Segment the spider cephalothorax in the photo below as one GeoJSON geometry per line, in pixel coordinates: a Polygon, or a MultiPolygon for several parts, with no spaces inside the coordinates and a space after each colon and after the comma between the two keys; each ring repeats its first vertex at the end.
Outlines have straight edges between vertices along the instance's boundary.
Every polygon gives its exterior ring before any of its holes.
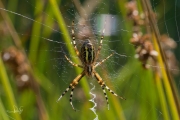
{"type": "MultiPolygon", "coordinates": [[[[72,42],[76,53],[80,60],[81,60],[82,64],[82,65],[77,64],[73,63],[65,54],[65,58],[74,66],[78,67],[83,68],[83,69],[82,73],[77,76],[71,83],[67,89],[66,87],[66,89],[59,98],[58,101],[65,95],[65,93],[69,91],[70,88],[71,90],[70,99],[70,103],[73,109],[75,110],[72,103],[73,90],[74,90],[77,84],[78,84],[82,77],[86,75],[87,76],[91,77],[95,76],[95,77],[102,88],[108,105],[109,105],[108,100],[108,98],[105,89],[106,89],[114,95],[120,97],[121,99],[125,99],[123,97],[119,96],[115,93],[107,86],[106,86],[104,82],[100,76],[95,70],[96,67],[100,65],[113,55],[114,53],[111,54],[107,57],[101,61],[99,62],[96,61],[100,52],[102,45],[103,37],[104,39],[103,34],[101,37],[100,44],[97,50],[97,52],[95,49],[92,43],[88,40],[83,41],[80,52],[78,50],[76,46],[75,36],[74,31],[74,22],[73,20],[72,27],[72,38],[73,42],[72,42]]],[[[103,32],[104,34],[104,29],[103,32]]]]}

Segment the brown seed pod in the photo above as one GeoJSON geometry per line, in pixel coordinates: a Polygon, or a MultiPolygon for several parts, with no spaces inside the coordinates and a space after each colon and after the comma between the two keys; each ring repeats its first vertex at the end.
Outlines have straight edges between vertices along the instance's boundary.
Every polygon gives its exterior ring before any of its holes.
{"type": "Polygon", "coordinates": [[[30,83],[30,76],[28,70],[29,72],[29,65],[27,63],[26,58],[22,52],[16,48],[14,47],[9,47],[9,48],[3,51],[2,54],[2,58],[3,60],[9,67],[13,72],[14,76],[15,74],[16,82],[17,86],[20,88],[28,87],[30,83]]]}

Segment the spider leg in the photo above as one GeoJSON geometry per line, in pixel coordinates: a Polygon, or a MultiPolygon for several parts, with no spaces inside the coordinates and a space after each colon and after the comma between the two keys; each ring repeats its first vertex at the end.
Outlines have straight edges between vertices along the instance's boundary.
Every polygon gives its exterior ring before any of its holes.
{"type": "Polygon", "coordinates": [[[67,61],[73,65],[74,66],[78,67],[83,68],[83,66],[78,64],[73,63],[66,55],[64,55],[67,61]]]}
{"type": "Polygon", "coordinates": [[[95,77],[103,90],[104,95],[107,103],[108,109],[109,107],[108,97],[105,90],[104,81],[103,83],[102,79],[97,72],[94,72],[95,77]]]}
{"type": "Polygon", "coordinates": [[[80,58],[78,49],[77,49],[75,37],[74,26],[74,21],[72,21],[72,30],[71,28],[72,38],[73,42],[72,43],[74,47],[76,53],[79,58],[80,58]]]}
{"type": "Polygon", "coordinates": [[[72,99],[73,93],[74,88],[72,89],[71,90],[70,99],[69,100],[71,105],[73,109],[73,110],[77,111],[76,110],[73,105],[72,103],[72,99]]]}
{"type": "Polygon", "coordinates": [[[101,37],[99,46],[97,51],[96,58],[97,59],[101,50],[102,46],[102,41],[103,43],[105,29],[104,28],[103,33],[101,37]]]}
{"type": "Polygon", "coordinates": [[[70,88],[71,90],[70,99],[69,100],[72,107],[75,111],[77,110],[75,110],[73,105],[72,102],[73,91],[80,80],[85,74],[84,70],[83,72],[74,79],[71,83],[67,89],[66,87],[66,89],[62,94],[57,101],[57,102],[61,100],[60,99],[69,91],[70,88]]]}
{"type": "Polygon", "coordinates": [[[104,88],[105,86],[107,90],[112,94],[124,100],[127,100],[121,96],[118,95],[107,86],[104,84],[104,88]]]}
{"type": "Polygon", "coordinates": [[[100,62],[96,63],[94,67],[95,67],[95,68],[103,63],[113,55],[114,55],[114,52],[100,62]]]}
{"type": "Polygon", "coordinates": [[[126,100],[126,99],[120,96],[119,96],[107,86],[106,86],[104,82],[100,76],[95,70],[94,72],[95,78],[96,78],[98,82],[101,86],[103,90],[105,97],[108,105],[109,107],[108,99],[107,95],[104,88],[105,88],[112,94],[124,100],[126,100]]]}
{"type": "Polygon", "coordinates": [[[67,89],[66,87],[66,89],[61,95],[58,99],[57,102],[60,101],[61,98],[68,92],[71,87],[70,85],[67,89]]]}
{"type": "Polygon", "coordinates": [[[108,98],[106,93],[105,88],[102,84],[101,86],[103,90],[103,92],[107,102],[108,109],[109,111],[109,105],[108,98]]]}

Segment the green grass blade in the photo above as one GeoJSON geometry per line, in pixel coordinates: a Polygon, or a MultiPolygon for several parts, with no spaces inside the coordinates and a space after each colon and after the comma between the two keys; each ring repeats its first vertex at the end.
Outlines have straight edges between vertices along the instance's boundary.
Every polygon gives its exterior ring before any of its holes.
{"type": "Polygon", "coordinates": [[[5,109],[2,103],[1,98],[0,99],[0,119],[5,120],[9,120],[8,114],[7,114],[5,109]]]}
{"type": "MultiPolygon", "coordinates": [[[[5,93],[7,98],[7,101],[9,106],[8,107],[9,109],[13,109],[13,106],[17,106],[13,92],[11,86],[9,82],[8,76],[5,69],[4,65],[1,58],[0,59],[0,79],[2,84],[4,88],[5,93]]],[[[18,114],[16,113],[11,115],[17,120],[21,120],[21,116],[18,114]]]]}
{"type": "MultiPolygon", "coordinates": [[[[65,26],[66,24],[58,7],[58,5],[56,1],[57,0],[50,0],[51,6],[53,11],[58,23],[60,29],[63,34],[63,39],[66,44],[67,42],[67,48],[70,54],[73,56],[76,56],[75,52],[72,45],[68,43],[71,43],[71,39],[66,26],[65,26]]],[[[84,76],[80,82],[80,83],[83,87],[83,89],[85,92],[86,97],[90,98],[89,91],[90,90],[87,82],[84,76]]],[[[82,70],[76,67],[75,69],[77,74],[79,74],[83,71],[82,70]]],[[[73,57],[72,60],[72,61],[76,63],[80,63],[81,62],[73,57]]]]}

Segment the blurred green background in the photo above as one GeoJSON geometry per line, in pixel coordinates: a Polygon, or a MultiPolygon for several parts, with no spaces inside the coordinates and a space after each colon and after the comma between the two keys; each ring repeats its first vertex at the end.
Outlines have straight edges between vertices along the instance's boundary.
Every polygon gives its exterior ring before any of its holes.
{"type": "MultiPolygon", "coordinates": [[[[179,47],[180,41],[180,16],[178,12],[180,11],[180,0],[173,1],[169,0],[151,0],[152,8],[158,21],[157,25],[161,34],[166,34],[174,40],[177,48],[170,50],[175,56],[178,64],[169,58],[175,66],[165,69],[161,56],[163,55],[158,51],[157,43],[152,41],[155,50],[159,52],[156,66],[148,59],[149,69],[144,69],[140,61],[134,58],[135,52],[134,46],[129,42],[132,36],[133,22],[127,18],[128,10],[126,6],[128,1],[124,0],[114,0],[110,1],[106,0],[16,0],[0,0],[0,32],[1,36],[0,43],[0,51],[1,55],[0,62],[0,120],[91,120],[96,118],[95,114],[90,110],[95,104],[89,101],[92,97],[90,91],[96,95],[95,101],[97,104],[96,110],[99,120],[178,120],[180,116],[179,95],[180,87],[179,66],[178,61],[180,61],[179,47]],[[76,76],[81,73],[82,69],[74,67],[64,58],[64,53],[74,62],[80,64],[80,61],[76,55],[71,44],[71,26],[73,19],[75,22],[75,31],[78,48],[80,47],[84,38],[84,34],[89,35],[94,45],[97,49],[102,33],[102,29],[105,28],[104,39],[99,61],[106,57],[114,51],[117,53],[96,69],[97,71],[108,86],[119,95],[125,97],[127,100],[122,100],[106,91],[109,99],[110,109],[108,110],[104,95],[100,86],[94,78],[84,77],[82,79],[74,91],[73,99],[73,103],[78,112],[74,111],[69,103],[69,92],[58,102],[56,102],[59,97],[69,85],[76,76]],[[78,26],[82,21],[82,17],[87,17],[87,26],[78,26]],[[90,33],[87,29],[80,30],[86,27],[92,30],[90,33]],[[170,73],[170,80],[166,72],[170,73]],[[95,90],[91,90],[95,85],[95,90]],[[176,73],[174,76],[172,73],[176,73]]],[[[137,0],[137,8],[141,14],[144,10],[141,1],[137,0]]],[[[142,30],[143,33],[147,33],[145,26],[142,30]]],[[[151,36],[155,32],[152,30],[151,36]]]]}

